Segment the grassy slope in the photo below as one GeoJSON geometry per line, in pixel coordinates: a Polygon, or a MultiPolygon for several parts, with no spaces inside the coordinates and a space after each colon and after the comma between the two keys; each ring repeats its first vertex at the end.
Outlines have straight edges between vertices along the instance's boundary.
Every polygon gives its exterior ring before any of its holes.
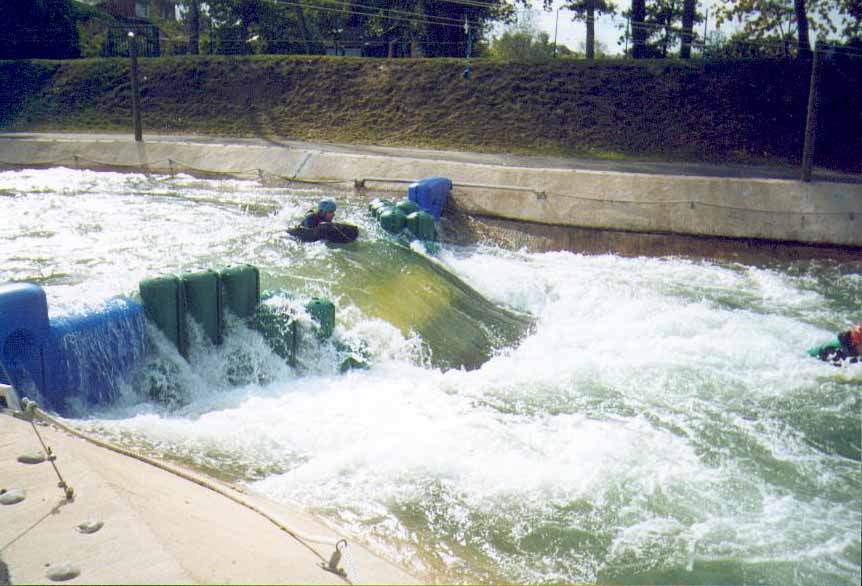
{"type": "MultiPolygon", "coordinates": [[[[530,153],[661,158],[715,161],[796,161],[800,158],[809,73],[807,65],[788,62],[596,62],[558,61],[543,65],[474,61],[472,79],[462,79],[463,60],[394,60],[279,56],[233,57],[200,56],[140,60],[144,132],[199,133],[530,153]]],[[[130,86],[127,59],[55,62],[0,62],[0,119],[0,128],[20,130],[129,130],[130,86]]],[[[832,64],[824,69],[817,163],[849,170],[862,170],[862,79],[859,64],[832,64]]]]}

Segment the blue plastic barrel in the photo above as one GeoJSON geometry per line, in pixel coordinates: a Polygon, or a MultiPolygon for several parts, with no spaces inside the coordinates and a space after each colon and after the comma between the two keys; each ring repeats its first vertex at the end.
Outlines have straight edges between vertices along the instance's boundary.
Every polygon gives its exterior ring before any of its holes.
{"type": "Polygon", "coordinates": [[[3,365],[0,369],[0,381],[14,385],[21,395],[37,398],[33,392],[34,388],[40,392],[45,386],[45,367],[43,357],[43,350],[49,334],[49,325],[46,295],[41,287],[27,283],[8,283],[0,286],[0,361],[3,365]]]}
{"type": "Polygon", "coordinates": [[[452,188],[452,183],[450,179],[445,177],[430,177],[418,181],[409,185],[408,190],[408,199],[418,205],[420,209],[431,214],[435,221],[439,221],[447,201],[452,188]]]}
{"type": "Polygon", "coordinates": [[[50,321],[50,333],[45,355],[47,387],[43,392],[43,397],[51,408],[62,414],[81,413],[89,406],[111,404],[120,396],[122,388],[132,371],[146,360],[148,352],[145,311],[142,305],[126,298],[116,298],[108,301],[102,306],[84,313],[53,317],[50,321]]]}

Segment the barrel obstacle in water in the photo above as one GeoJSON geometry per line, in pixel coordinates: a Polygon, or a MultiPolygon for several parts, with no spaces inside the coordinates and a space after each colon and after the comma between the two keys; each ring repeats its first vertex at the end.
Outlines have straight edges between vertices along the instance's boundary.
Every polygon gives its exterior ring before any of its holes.
{"type": "MultiPolygon", "coordinates": [[[[189,343],[188,319],[193,319],[212,343],[218,346],[224,338],[226,313],[230,312],[261,333],[276,353],[294,366],[300,333],[294,317],[282,318],[283,323],[266,320],[267,309],[262,305],[258,269],[250,264],[221,270],[161,276],[143,281],[139,284],[140,301],[122,297],[113,298],[94,308],[78,313],[49,317],[47,299],[43,288],[31,283],[11,283],[0,286],[0,383],[12,384],[18,392],[61,414],[80,412],[89,406],[110,404],[119,397],[121,384],[153,355],[154,347],[147,334],[147,320],[159,329],[183,357],[188,357],[189,343]]],[[[316,324],[317,338],[332,336],[335,319],[335,305],[326,299],[312,298],[304,307],[316,324]]]]}
{"type": "Polygon", "coordinates": [[[422,210],[428,213],[433,217],[434,221],[439,221],[447,202],[453,186],[452,182],[449,178],[443,177],[429,177],[413,183],[408,186],[408,200],[414,202],[422,210]]]}
{"type": "Polygon", "coordinates": [[[75,406],[109,402],[119,394],[118,386],[123,376],[142,361],[147,353],[146,328],[143,307],[130,299],[116,298],[85,312],[49,318],[46,297],[41,287],[27,283],[0,284],[0,380],[17,388],[20,396],[27,396],[63,412],[75,406]]]}
{"type": "Polygon", "coordinates": [[[435,222],[439,221],[446,204],[452,185],[451,181],[444,177],[432,177],[415,182],[408,187],[408,197],[397,202],[379,198],[372,200],[369,205],[369,210],[376,218],[385,232],[406,243],[413,240],[420,240],[426,243],[437,242],[437,231],[435,222]]]}

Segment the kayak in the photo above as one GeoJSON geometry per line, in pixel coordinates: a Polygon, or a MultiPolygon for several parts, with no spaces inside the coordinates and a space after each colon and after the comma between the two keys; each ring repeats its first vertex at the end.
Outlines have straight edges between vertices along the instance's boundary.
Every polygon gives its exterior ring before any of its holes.
{"type": "Polygon", "coordinates": [[[321,240],[327,240],[331,242],[344,243],[353,242],[358,236],[359,228],[351,224],[341,223],[321,223],[317,228],[310,228],[300,225],[292,227],[287,230],[288,234],[304,242],[313,242],[321,240]]]}

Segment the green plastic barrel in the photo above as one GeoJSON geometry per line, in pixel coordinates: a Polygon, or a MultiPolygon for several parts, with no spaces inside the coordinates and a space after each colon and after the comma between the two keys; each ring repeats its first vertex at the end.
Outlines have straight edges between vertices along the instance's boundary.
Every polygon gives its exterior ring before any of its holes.
{"type": "Polygon", "coordinates": [[[382,206],[378,208],[377,208],[374,213],[375,218],[379,219],[382,214],[392,209],[394,209],[393,206],[382,206]]]}
{"type": "Polygon", "coordinates": [[[404,227],[406,222],[406,215],[401,210],[396,207],[390,207],[380,214],[378,218],[381,225],[387,232],[394,234],[400,233],[404,227]]]}
{"type": "Polygon", "coordinates": [[[433,217],[428,213],[423,211],[419,211],[408,215],[406,218],[406,224],[408,229],[417,239],[424,240],[436,240],[436,234],[433,217]]]}
{"type": "Polygon", "coordinates": [[[391,202],[382,198],[376,197],[369,202],[368,209],[371,213],[375,212],[376,208],[382,205],[391,205],[391,202]]]}
{"type": "Polygon", "coordinates": [[[335,323],[335,307],[333,303],[327,299],[317,298],[312,298],[309,303],[305,306],[307,311],[319,325],[318,336],[322,338],[328,338],[333,334],[335,323]]]}
{"type": "Polygon", "coordinates": [[[262,302],[256,309],[252,322],[254,329],[261,333],[274,352],[294,367],[296,363],[296,353],[298,341],[298,330],[297,323],[292,314],[283,307],[262,302]]]}
{"type": "Polygon", "coordinates": [[[219,274],[211,269],[203,272],[187,273],[181,275],[185,298],[186,310],[201,327],[213,344],[220,344],[222,340],[222,302],[219,284],[219,274]]]}
{"type": "Polygon", "coordinates": [[[139,290],[147,319],[154,324],[177,349],[182,356],[187,356],[187,336],[185,324],[185,299],[182,282],[176,275],[167,275],[144,280],[139,283],[139,290]]]}
{"type": "Polygon", "coordinates": [[[259,270],[255,266],[246,264],[226,268],[219,273],[222,290],[223,309],[240,318],[245,319],[253,316],[260,300],[260,284],[259,270]]]}
{"type": "Polygon", "coordinates": [[[390,200],[382,198],[375,198],[375,199],[370,206],[370,210],[376,214],[379,213],[380,208],[387,208],[392,206],[394,204],[390,200]]]}
{"type": "Polygon", "coordinates": [[[412,213],[419,211],[419,206],[414,202],[407,199],[402,199],[395,204],[395,207],[402,211],[404,214],[406,216],[412,213]]]}

